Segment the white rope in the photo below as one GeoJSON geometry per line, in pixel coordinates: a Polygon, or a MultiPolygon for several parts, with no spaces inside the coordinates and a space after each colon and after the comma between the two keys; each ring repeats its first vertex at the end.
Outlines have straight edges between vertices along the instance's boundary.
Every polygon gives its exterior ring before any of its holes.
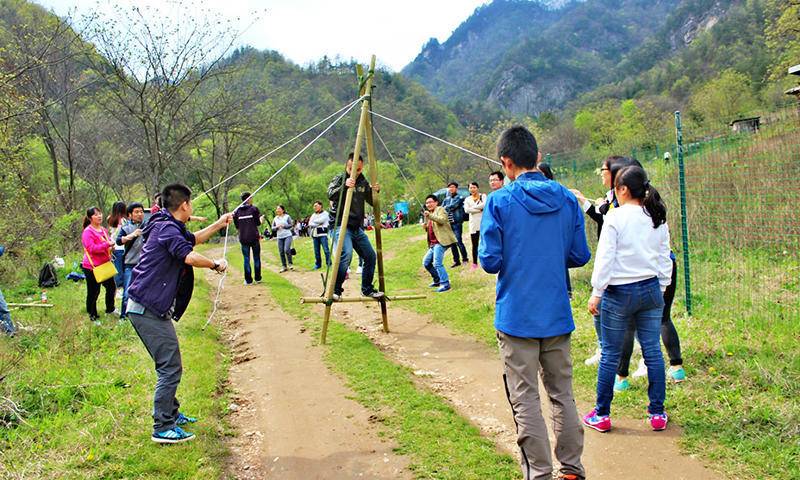
{"type": "MultiPolygon", "coordinates": [[[[221,292],[224,287],[224,281],[227,276],[228,271],[227,267],[224,272],[223,272],[219,281],[217,290],[213,305],[212,311],[209,316],[205,324],[201,330],[205,330],[212,320],[217,311],[218,307],[219,300],[221,292]]],[[[223,258],[226,258],[227,251],[228,245],[228,235],[230,223],[226,225],[223,252],[223,258]]]]}
{"type": "Polygon", "coordinates": [[[412,196],[420,206],[423,206],[415,192],[415,191],[410,182],[388,148],[388,147],[377,130],[373,123],[372,129],[378,139],[384,148],[391,160],[395,165],[403,178],[410,191],[412,196]]]}
{"type": "Polygon", "coordinates": [[[469,154],[493,163],[498,165],[502,165],[502,163],[498,161],[477,153],[465,148],[418,129],[377,113],[371,110],[370,112],[374,115],[378,117],[413,131],[423,135],[469,154]]]}
{"type": "MultiPolygon", "coordinates": [[[[234,213],[243,206],[250,200],[261,190],[265,187],[285,169],[334,126],[356,106],[361,99],[353,103],[343,112],[327,127],[321,132],[310,142],[306,145],[272,175],[260,186],[238,205],[231,213],[234,213]]],[[[219,298],[223,287],[223,282],[227,274],[227,267],[218,284],[218,289],[216,294],[212,311],[203,329],[212,321],[213,317],[217,310],[219,298]]],[[[223,259],[226,259],[228,242],[228,234],[230,223],[226,227],[223,252],[223,259]]]]}
{"type": "Polygon", "coordinates": [[[245,171],[301,137],[307,133],[341,112],[349,109],[363,99],[363,97],[361,97],[349,104],[333,113],[297,135],[291,139],[285,142],[264,155],[218,183],[198,196],[198,198],[208,194],[222,185],[245,171]]]}

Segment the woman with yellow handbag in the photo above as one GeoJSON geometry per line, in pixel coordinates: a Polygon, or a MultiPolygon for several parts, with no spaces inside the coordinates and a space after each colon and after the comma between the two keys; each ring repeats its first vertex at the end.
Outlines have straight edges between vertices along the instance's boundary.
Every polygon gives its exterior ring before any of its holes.
{"type": "Polygon", "coordinates": [[[87,211],[83,223],[82,242],[85,254],[82,263],[82,268],[85,274],[87,287],[86,309],[91,321],[100,326],[99,317],[96,304],[102,285],[105,289],[105,310],[106,314],[114,312],[115,287],[114,276],[117,272],[111,257],[111,249],[115,245],[108,232],[102,225],[103,218],[101,210],[96,207],[90,207],[87,211]]]}

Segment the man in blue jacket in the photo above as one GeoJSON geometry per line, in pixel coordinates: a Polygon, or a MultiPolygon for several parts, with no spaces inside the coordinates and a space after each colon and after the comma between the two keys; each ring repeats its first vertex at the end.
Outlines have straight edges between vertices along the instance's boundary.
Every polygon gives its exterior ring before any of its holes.
{"type": "Polygon", "coordinates": [[[497,142],[498,155],[512,183],[488,196],[482,219],[479,261],[485,272],[498,274],[496,293],[495,326],[504,365],[504,379],[507,393],[518,428],[518,444],[521,449],[521,465],[524,479],[550,479],[552,475],[552,455],[545,421],[542,415],[538,386],[539,370],[553,410],[557,458],[561,465],[559,478],[584,479],[586,474],[581,462],[583,431],[574,400],[572,388],[572,366],[570,352],[570,335],[574,328],[566,278],[567,268],[584,266],[590,258],[584,227],[583,213],[574,196],[561,184],[546,179],[536,167],[541,158],[535,138],[526,128],[517,125],[505,131],[497,142]]]}

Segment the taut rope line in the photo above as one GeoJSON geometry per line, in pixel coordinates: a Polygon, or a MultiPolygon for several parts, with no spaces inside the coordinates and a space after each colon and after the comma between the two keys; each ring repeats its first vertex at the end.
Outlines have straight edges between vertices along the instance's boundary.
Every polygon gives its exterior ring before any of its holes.
{"type": "Polygon", "coordinates": [[[243,168],[219,182],[215,185],[198,196],[199,197],[206,195],[240,174],[273,154],[301,137],[307,133],[338,114],[344,110],[350,109],[364,97],[362,97],[345,106],[308,128],[291,139],[285,142],[243,168]]]}
{"type": "MultiPolygon", "coordinates": [[[[244,205],[275,178],[301,155],[333,127],[357,105],[361,99],[359,99],[351,104],[327,127],[315,137],[312,141],[307,144],[272,175],[268,179],[237,206],[231,213],[235,213],[240,208],[244,205]]],[[[220,280],[212,311],[203,328],[204,330],[212,320],[218,308],[218,303],[224,280],[227,275],[228,270],[227,267],[220,280]]],[[[223,251],[223,259],[226,259],[228,247],[228,234],[230,223],[226,227],[223,251]]]]}
{"type": "Polygon", "coordinates": [[[472,151],[456,144],[452,143],[428,133],[398,121],[382,115],[370,110],[370,113],[380,118],[396,124],[415,132],[423,135],[469,154],[488,161],[498,165],[502,165],[502,163],[498,161],[472,151]]]}

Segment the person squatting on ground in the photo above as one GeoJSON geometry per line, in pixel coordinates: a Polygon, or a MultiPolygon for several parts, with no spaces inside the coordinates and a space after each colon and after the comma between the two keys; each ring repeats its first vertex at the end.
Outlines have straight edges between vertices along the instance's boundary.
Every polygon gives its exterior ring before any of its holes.
{"type": "Polygon", "coordinates": [[[294,223],[292,217],[286,214],[284,205],[277,205],[275,212],[276,214],[271,225],[275,231],[275,236],[277,239],[278,249],[282,266],[279,272],[282,273],[287,271],[287,269],[294,270],[292,258],[292,253],[293,233],[292,228],[294,223]]]}
{"type": "Polygon", "coordinates": [[[260,241],[259,227],[261,224],[261,215],[259,209],[253,205],[253,201],[249,192],[243,192],[241,196],[241,200],[244,204],[239,206],[233,213],[233,222],[237,229],[243,258],[244,274],[244,285],[250,285],[254,282],[253,273],[253,269],[255,276],[255,282],[259,283],[262,278],[261,272],[260,241]],[[251,271],[250,258],[251,250],[253,259],[253,268],[251,271]]]}
{"type": "Polygon", "coordinates": [[[423,260],[423,266],[432,276],[433,281],[429,286],[440,293],[450,290],[451,286],[447,272],[443,264],[443,258],[446,250],[457,241],[450,225],[446,210],[438,204],[438,198],[434,195],[429,195],[425,201],[425,209],[423,213],[425,221],[424,226],[427,233],[428,250],[423,260]]]}
{"type": "Polygon", "coordinates": [[[670,258],[669,231],[666,222],[666,208],[655,188],[651,186],[644,170],[636,165],[622,168],[614,180],[615,195],[620,205],[607,214],[598,244],[592,279],[593,292],[588,304],[588,311],[594,315],[600,314],[602,333],[602,354],[598,371],[596,406],[582,418],[585,425],[603,433],[611,429],[610,409],[614,393],[613,387],[624,337],[630,323],[634,323],[648,371],[648,419],[653,430],[660,431],[666,428],[668,420],[664,407],[665,391],[664,363],[660,346],[660,327],[664,306],[663,294],[672,277],[672,262],[670,258]]]}
{"type": "MultiPolygon", "coordinates": [[[[11,317],[10,311],[7,303],[0,289],[0,328],[2,328],[3,332],[11,337],[15,336],[16,329],[11,317]]],[[[0,258],[5,252],[5,247],[0,244],[0,258]]]]}
{"type": "Polygon", "coordinates": [[[545,421],[541,411],[539,387],[540,374],[552,407],[555,441],[555,454],[560,464],[560,478],[581,479],[586,475],[581,460],[584,434],[573,396],[570,336],[575,327],[565,280],[566,269],[585,265],[591,259],[585,235],[583,215],[575,197],[563,185],[547,180],[536,168],[540,156],[534,135],[523,127],[517,126],[504,131],[498,140],[497,151],[511,184],[488,195],[481,225],[480,264],[487,273],[497,273],[495,324],[504,370],[505,387],[516,424],[524,479],[551,479],[553,471],[552,454],[545,421]]]}
{"type": "Polygon", "coordinates": [[[451,228],[456,238],[456,242],[451,248],[454,262],[451,268],[455,268],[463,263],[468,263],[468,258],[467,251],[462,239],[464,215],[464,198],[458,194],[458,183],[454,182],[450,182],[447,187],[448,191],[445,196],[442,205],[447,213],[451,228]]]}
{"type": "Polygon", "coordinates": [[[315,262],[314,270],[319,270],[322,266],[322,262],[320,249],[324,250],[326,266],[331,267],[330,253],[328,241],[328,233],[330,226],[330,216],[327,211],[323,210],[322,202],[316,200],[313,205],[314,213],[310,216],[308,224],[313,243],[315,262]]]}
{"type": "Polygon", "coordinates": [[[341,258],[336,277],[334,292],[334,299],[338,299],[343,293],[343,284],[347,274],[354,250],[363,261],[361,284],[361,295],[380,299],[384,294],[373,287],[374,274],[376,262],[376,254],[363,227],[363,221],[365,214],[365,203],[373,204],[374,195],[379,194],[380,188],[378,184],[370,185],[362,173],[364,164],[363,157],[359,155],[358,161],[354,163],[354,156],[351,152],[346,163],[346,171],[335,176],[331,181],[328,187],[328,197],[332,204],[331,210],[335,219],[335,228],[333,238],[335,250],[341,234],[342,216],[342,202],[344,202],[346,192],[343,187],[353,189],[352,200],[349,215],[345,224],[341,258]],[[356,180],[350,178],[355,164],[356,172],[356,180]]]}
{"type": "Polygon", "coordinates": [[[190,440],[195,436],[180,427],[197,420],[180,413],[176,392],[182,376],[182,362],[178,338],[172,321],[178,321],[185,311],[191,299],[194,280],[193,267],[208,268],[220,273],[225,271],[228,263],[224,260],[211,260],[193,250],[194,246],[206,242],[213,235],[231,222],[232,214],[226,214],[211,225],[195,233],[189,232],[185,225],[192,213],[191,190],[182,184],[171,184],[163,189],[161,197],[164,207],[151,217],[143,231],[144,244],[139,264],[134,268],[127,309],[130,322],[154,362],[157,379],[154,396],[152,441],[159,443],[177,443],[190,440]]]}
{"type": "Polygon", "coordinates": [[[86,310],[90,318],[96,325],[100,324],[96,303],[100,293],[101,287],[105,288],[105,313],[110,314],[114,312],[115,294],[115,283],[112,277],[98,284],[93,273],[94,268],[112,260],[111,251],[115,245],[108,232],[102,225],[103,218],[101,209],[91,206],[87,211],[83,223],[84,228],[81,239],[84,250],[84,254],[81,266],[85,275],[87,288],[86,305],[86,310]]]}
{"type": "Polygon", "coordinates": [[[128,221],[120,228],[115,240],[116,244],[123,247],[122,253],[123,259],[123,268],[122,272],[123,286],[122,304],[120,308],[120,319],[123,320],[127,318],[127,303],[129,290],[133,269],[139,263],[143,241],[141,236],[144,216],[144,206],[140,203],[134,202],[127,206],[128,221]]]}
{"type": "Polygon", "coordinates": [[[469,222],[468,224],[471,242],[472,256],[472,264],[471,269],[475,271],[478,267],[478,260],[477,255],[480,236],[480,227],[483,210],[485,206],[486,196],[485,194],[480,193],[478,182],[471,182],[469,186],[470,195],[464,201],[464,210],[469,216],[469,222]]]}

